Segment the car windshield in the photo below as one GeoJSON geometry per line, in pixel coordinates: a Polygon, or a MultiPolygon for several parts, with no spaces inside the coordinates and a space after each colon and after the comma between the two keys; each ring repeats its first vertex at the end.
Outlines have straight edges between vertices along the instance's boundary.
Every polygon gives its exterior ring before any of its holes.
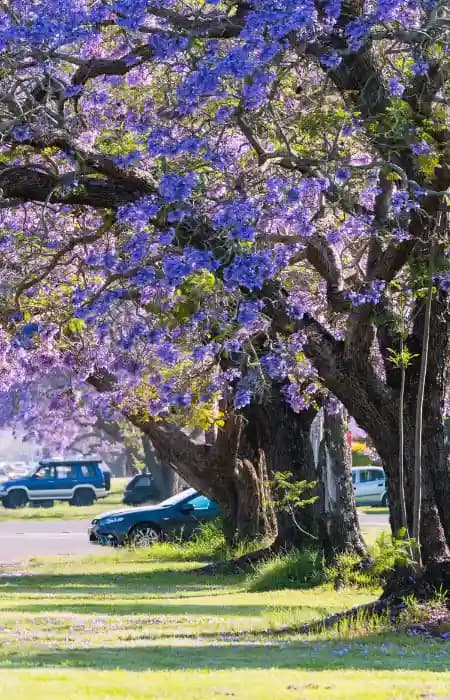
{"type": "Polygon", "coordinates": [[[196,493],[195,489],[188,489],[181,492],[163,501],[158,505],[161,507],[166,507],[174,505],[184,500],[191,495],[193,495],[196,493]]]}
{"type": "Polygon", "coordinates": [[[28,478],[33,476],[40,465],[38,464],[36,464],[32,466],[27,468],[25,475],[28,478]]]}

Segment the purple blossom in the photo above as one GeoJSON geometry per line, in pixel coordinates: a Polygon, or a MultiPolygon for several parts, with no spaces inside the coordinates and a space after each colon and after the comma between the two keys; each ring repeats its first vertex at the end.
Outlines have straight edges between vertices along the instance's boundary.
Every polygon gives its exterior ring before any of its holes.
{"type": "Polygon", "coordinates": [[[27,125],[22,126],[17,126],[13,129],[12,134],[15,140],[20,142],[29,141],[32,137],[32,129],[27,125]]]}
{"type": "Polygon", "coordinates": [[[426,141],[422,140],[423,141],[411,144],[411,149],[414,154],[418,156],[426,155],[430,155],[433,152],[431,147],[426,141]]]}
{"type": "Polygon", "coordinates": [[[405,191],[398,191],[393,194],[391,199],[391,203],[394,213],[398,214],[407,213],[415,209],[419,208],[420,204],[416,201],[411,199],[409,193],[405,191]]]}
{"type": "Polygon", "coordinates": [[[388,88],[389,94],[395,97],[401,98],[405,90],[405,86],[396,76],[390,80],[388,88]]]}
{"type": "Polygon", "coordinates": [[[171,403],[178,406],[183,407],[189,407],[192,402],[192,395],[189,393],[174,393],[171,398],[171,403]]]}
{"type": "Polygon", "coordinates": [[[287,368],[286,363],[284,359],[278,355],[273,354],[269,354],[263,356],[260,361],[263,368],[268,375],[273,379],[284,379],[287,375],[287,368]]]}
{"type": "Polygon", "coordinates": [[[420,60],[419,60],[415,62],[414,63],[411,68],[412,71],[415,76],[423,76],[427,74],[429,70],[429,65],[426,61],[420,60]]]}
{"type": "Polygon", "coordinates": [[[233,404],[235,409],[240,409],[244,408],[251,403],[252,395],[249,389],[239,388],[235,393],[233,399],[233,404]]]}
{"type": "Polygon", "coordinates": [[[250,326],[260,319],[260,311],[262,307],[262,301],[244,301],[240,306],[238,314],[237,319],[240,324],[244,326],[250,326]]]}
{"type": "Polygon", "coordinates": [[[80,85],[71,85],[66,87],[64,91],[64,96],[67,98],[72,98],[78,96],[82,93],[83,89],[84,88],[80,85]]]}
{"type": "Polygon", "coordinates": [[[156,354],[158,358],[169,365],[173,365],[177,363],[179,358],[178,352],[176,348],[172,343],[166,342],[161,345],[157,350],[156,354]]]}
{"type": "Polygon", "coordinates": [[[342,167],[337,169],[335,174],[336,180],[343,182],[344,182],[350,179],[351,175],[350,171],[348,168],[342,167]]]}
{"type": "Polygon", "coordinates": [[[287,402],[295,413],[299,413],[305,410],[309,407],[310,403],[309,398],[303,395],[300,391],[299,387],[294,384],[288,384],[287,386],[283,387],[282,391],[287,402]]]}
{"type": "Polygon", "coordinates": [[[180,175],[176,173],[166,173],[161,179],[159,186],[159,191],[162,197],[168,202],[185,201],[190,197],[197,183],[197,177],[193,172],[186,175],[180,175]]]}
{"type": "Polygon", "coordinates": [[[330,52],[322,55],[320,58],[321,63],[325,68],[334,69],[338,68],[342,61],[342,57],[335,52],[330,52]]]}
{"type": "Polygon", "coordinates": [[[385,281],[375,280],[370,283],[371,284],[366,285],[359,291],[346,292],[346,296],[353,306],[358,307],[363,305],[378,304],[382,298],[382,294],[386,287],[385,281]]]}

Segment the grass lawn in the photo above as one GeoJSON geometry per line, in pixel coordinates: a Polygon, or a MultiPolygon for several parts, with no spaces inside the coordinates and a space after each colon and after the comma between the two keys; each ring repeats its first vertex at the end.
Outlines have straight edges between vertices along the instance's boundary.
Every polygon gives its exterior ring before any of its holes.
{"type": "Polygon", "coordinates": [[[358,511],[368,515],[389,515],[389,509],[388,507],[376,506],[358,506],[358,511]]]}
{"type": "Polygon", "coordinates": [[[384,633],[378,629],[328,633],[311,637],[300,636],[295,628],[300,624],[375,598],[376,592],[346,590],[337,592],[327,586],[305,589],[252,592],[251,579],[201,576],[195,573],[196,562],[152,560],[147,552],[112,551],[98,560],[94,557],[32,562],[22,571],[0,577],[0,684],[2,700],[38,699],[93,700],[207,700],[231,697],[240,700],[328,700],[332,698],[406,698],[450,698],[449,644],[442,640],[425,640],[401,634],[384,633]]]}
{"type": "Polygon", "coordinates": [[[113,478],[111,484],[111,490],[107,497],[99,500],[91,506],[81,507],[73,507],[68,502],[56,501],[54,507],[50,508],[37,508],[28,506],[22,509],[13,510],[3,508],[0,503],[0,521],[13,520],[40,520],[59,519],[68,520],[91,519],[101,513],[120,508],[127,508],[122,503],[122,498],[125,487],[129,479],[125,478],[113,478]]]}

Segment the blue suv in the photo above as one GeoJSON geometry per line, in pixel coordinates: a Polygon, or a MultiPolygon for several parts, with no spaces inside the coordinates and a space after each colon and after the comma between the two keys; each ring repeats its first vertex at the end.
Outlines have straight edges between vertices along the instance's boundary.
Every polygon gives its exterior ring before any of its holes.
{"type": "Polygon", "coordinates": [[[99,460],[87,459],[77,460],[43,460],[25,476],[0,483],[0,499],[5,507],[15,509],[25,507],[28,503],[39,505],[53,505],[53,500],[64,500],[75,506],[90,506],[96,499],[105,497],[110,488],[110,474],[103,471],[99,460]]]}

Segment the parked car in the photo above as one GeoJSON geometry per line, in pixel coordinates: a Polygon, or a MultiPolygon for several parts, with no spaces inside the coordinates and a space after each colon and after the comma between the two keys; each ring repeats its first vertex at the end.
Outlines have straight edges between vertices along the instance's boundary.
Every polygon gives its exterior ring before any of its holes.
{"type": "Polygon", "coordinates": [[[195,490],[191,488],[161,502],[158,505],[108,512],[93,520],[89,529],[89,538],[91,542],[104,545],[121,546],[128,544],[135,546],[148,547],[161,540],[181,537],[186,538],[192,535],[200,523],[213,520],[220,514],[217,504],[195,490]]]}
{"type": "Polygon", "coordinates": [[[382,506],[387,506],[387,497],[385,471],[380,467],[368,466],[366,467],[356,467],[352,469],[352,478],[357,506],[363,505],[382,506]]]}
{"type": "Polygon", "coordinates": [[[96,499],[105,497],[110,487],[110,480],[102,470],[100,461],[92,459],[81,459],[79,460],[48,460],[42,461],[24,476],[6,481],[0,484],[0,499],[6,508],[21,508],[29,504],[53,505],[53,500],[64,500],[75,506],[87,506],[92,504],[96,499]]]}
{"type": "Polygon", "coordinates": [[[126,487],[122,501],[125,504],[135,506],[146,502],[155,497],[155,489],[152,475],[148,473],[140,473],[132,478],[126,487]]]}

